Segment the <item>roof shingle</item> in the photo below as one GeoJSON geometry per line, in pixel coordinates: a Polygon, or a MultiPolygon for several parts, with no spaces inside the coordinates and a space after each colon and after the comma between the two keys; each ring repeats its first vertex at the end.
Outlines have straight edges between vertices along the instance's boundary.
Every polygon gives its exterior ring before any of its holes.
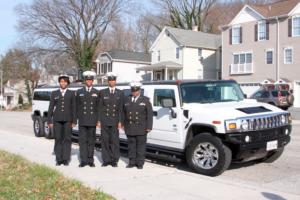
{"type": "Polygon", "coordinates": [[[264,5],[252,5],[250,6],[262,15],[267,18],[278,16],[286,15],[290,13],[293,9],[300,1],[300,0],[284,0],[273,3],[264,5]]]}
{"type": "Polygon", "coordinates": [[[147,63],[151,63],[151,55],[149,54],[144,53],[140,52],[136,52],[120,50],[112,50],[107,52],[112,59],[115,60],[131,61],[147,63]]]}
{"type": "Polygon", "coordinates": [[[220,35],[207,33],[189,30],[182,29],[170,27],[166,27],[166,29],[170,34],[174,36],[177,41],[182,45],[189,47],[205,48],[210,49],[218,49],[221,45],[221,37],[220,35]]]}

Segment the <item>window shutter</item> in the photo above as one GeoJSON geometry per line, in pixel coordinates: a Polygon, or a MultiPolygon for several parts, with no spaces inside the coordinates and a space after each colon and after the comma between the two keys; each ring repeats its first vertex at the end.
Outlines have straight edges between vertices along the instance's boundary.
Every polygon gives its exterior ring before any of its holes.
{"type": "Polygon", "coordinates": [[[229,31],[229,43],[231,46],[232,42],[232,28],[230,28],[229,31]]]}
{"type": "Polygon", "coordinates": [[[269,40],[269,22],[266,22],[266,40],[269,40]]]}
{"type": "Polygon", "coordinates": [[[291,37],[292,35],[292,19],[288,19],[288,37],[291,37]]]}
{"type": "Polygon", "coordinates": [[[254,38],[256,42],[258,39],[258,24],[255,24],[254,33],[255,38],[254,38]]]}
{"type": "Polygon", "coordinates": [[[242,43],[242,27],[240,27],[240,43],[242,43]]]}

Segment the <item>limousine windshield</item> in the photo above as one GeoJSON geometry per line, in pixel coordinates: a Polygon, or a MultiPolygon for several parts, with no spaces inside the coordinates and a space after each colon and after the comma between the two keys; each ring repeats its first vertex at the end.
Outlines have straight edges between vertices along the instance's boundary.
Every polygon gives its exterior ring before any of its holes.
{"type": "Polygon", "coordinates": [[[238,84],[234,82],[214,82],[210,83],[206,82],[201,83],[197,82],[198,83],[189,83],[183,84],[181,85],[181,89],[182,99],[183,103],[208,103],[225,102],[240,101],[244,99],[244,96],[238,84]]]}

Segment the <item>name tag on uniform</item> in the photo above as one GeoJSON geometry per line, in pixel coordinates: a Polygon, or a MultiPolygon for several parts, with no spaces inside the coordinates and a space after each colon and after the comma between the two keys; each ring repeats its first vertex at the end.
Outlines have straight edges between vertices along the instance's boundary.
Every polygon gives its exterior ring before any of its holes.
{"type": "Polygon", "coordinates": [[[125,106],[129,106],[129,103],[125,103],[125,106]]]}
{"type": "Polygon", "coordinates": [[[55,100],[59,99],[59,96],[58,96],[54,98],[55,100]]]}
{"type": "Polygon", "coordinates": [[[146,104],[142,102],[143,103],[138,104],[142,106],[143,106],[147,105],[146,104]]]}
{"type": "Polygon", "coordinates": [[[104,99],[109,99],[109,97],[108,96],[104,96],[104,99]]]}
{"type": "Polygon", "coordinates": [[[79,96],[84,96],[84,94],[80,94],[79,96]]]}
{"type": "Polygon", "coordinates": [[[92,93],[92,97],[97,97],[97,94],[94,93],[93,95],[92,93]]]}

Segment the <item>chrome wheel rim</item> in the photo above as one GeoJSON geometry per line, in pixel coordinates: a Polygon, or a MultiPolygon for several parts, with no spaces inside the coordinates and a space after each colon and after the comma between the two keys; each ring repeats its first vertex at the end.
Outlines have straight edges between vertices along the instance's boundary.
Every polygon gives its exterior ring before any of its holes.
{"type": "Polygon", "coordinates": [[[44,124],[44,132],[47,137],[49,134],[49,127],[46,121],[44,124]]]}
{"type": "Polygon", "coordinates": [[[40,127],[37,119],[36,121],[35,119],[34,126],[36,133],[39,133],[40,129],[40,127]]]}
{"type": "Polygon", "coordinates": [[[206,143],[201,143],[196,147],[194,151],[192,160],[194,164],[201,168],[206,169],[210,169],[214,168],[217,164],[219,159],[219,156],[217,148],[212,144],[211,143],[205,142],[206,143]]]}

